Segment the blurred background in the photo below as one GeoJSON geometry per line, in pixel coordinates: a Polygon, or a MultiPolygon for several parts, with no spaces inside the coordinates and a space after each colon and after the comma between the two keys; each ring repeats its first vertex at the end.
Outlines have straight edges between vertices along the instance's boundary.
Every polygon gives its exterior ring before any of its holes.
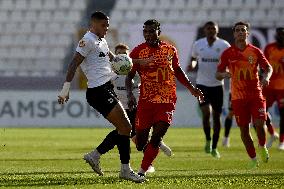
{"type": "MultiPolygon", "coordinates": [[[[162,25],[162,39],[170,42],[178,48],[181,66],[185,69],[189,61],[192,43],[203,35],[201,28],[205,22],[211,20],[217,22],[220,28],[220,37],[232,43],[232,33],[231,28],[234,23],[241,20],[250,22],[252,26],[250,41],[257,46],[263,49],[266,44],[274,40],[275,27],[284,25],[283,15],[284,5],[284,0],[0,0],[0,119],[2,119],[0,126],[4,126],[59,125],[106,125],[105,121],[85,103],[84,89],[86,85],[84,77],[79,70],[72,84],[73,95],[69,104],[63,107],[56,104],[57,94],[65,79],[66,69],[73,55],[78,41],[88,29],[88,20],[92,12],[99,10],[104,11],[110,18],[110,28],[106,38],[111,50],[117,43],[122,42],[127,44],[132,48],[143,41],[142,30],[143,23],[148,19],[154,18],[160,21],[162,25]]],[[[180,126],[187,125],[200,125],[196,101],[190,95],[179,92],[180,99],[177,108],[175,123],[180,126]],[[187,104],[186,109],[180,108],[180,104],[187,104]],[[184,98],[188,103],[182,103],[184,98]]],[[[193,81],[196,75],[190,72],[189,76],[193,81]]],[[[273,112],[275,118],[277,121],[277,112],[273,112]]],[[[223,114],[226,115],[226,103],[223,114]]]]}

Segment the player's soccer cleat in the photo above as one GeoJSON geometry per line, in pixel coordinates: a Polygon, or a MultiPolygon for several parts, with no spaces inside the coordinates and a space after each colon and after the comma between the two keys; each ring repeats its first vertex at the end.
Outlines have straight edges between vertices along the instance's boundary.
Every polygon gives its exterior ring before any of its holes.
{"type": "Polygon", "coordinates": [[[160,150],[163,151],[164,154],[169,157],[173,155],[171,148],[166,145],[162,140],[160,143],[160,150]]]}
{"type": "Polygon", "coordinates": [[[146,172],[149,173],[154,173],[155,171],[154,165],[153,167],[151,164],[146,172]]]}
{"type": "Polygon", "coordinates": [[[92,155],[92,152],[85,154],[83,159],[90,165],[94,172],[96,172],[98,175],[103,176],[104,173],[103,172],[101,169],[100,164],[99,157],[96,157],[92,155]]]}
{"type": "Polygon", "coordinates": [[[262,161],[266,163],[268,162],[269,158],[269,153],[266,147],[260,147],[259,149],[262,161]]]}
{"type": "Polygon", "coordinates": [[[119,176],[122,179],[129,180],[137,183],[141,183],[145,181],[146,181],[146,177],[145,176],[141,176],[136,173],[131,169],[123,169],[125,170],[121,170],[119,176]]]}
{"type": "Polygon", "coordinates": [[[229,137],[224,137],[222,141],[222,144],[223,146],[228,148],[229,146],[230,148],[230,144],[229,137]]]}
{"type": "Polygon", "coordinates": [[[248,168],[251,169],[255,169],[259,167],[259,164],[257,159],[252,159],[250,163],[249,164],[248,168]]]}
{"type": "Polygon", "coordinates": [[[212,149],[211,142],[211,140],[207,140],[209,141],[206,141],[205,148],[204,148],[206,153],[211,153],[212,149]]]}
{"type": "Polygon", "coordinates": [[[211,154],[213,157],[219,159],[221,157],[220,154],[217,149],[212,149],[211,154]]]}
{"type": "Polygon", "coordinates": [[[280,142],[278,148],[280,150],[284,150],[284,142],[280,142]]]}
{"type": "Polygon", "coordinates": [[[272,147],[273,142],[279,139],[279,134],[275,132],[270,138],[266,145],[267,149],[268,148],[272,147]]]}

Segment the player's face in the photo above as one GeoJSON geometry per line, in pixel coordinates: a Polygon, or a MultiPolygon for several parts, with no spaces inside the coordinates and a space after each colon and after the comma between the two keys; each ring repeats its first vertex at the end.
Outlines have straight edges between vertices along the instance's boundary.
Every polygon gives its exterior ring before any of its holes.
{"type": "Polygon", "coordinates": [[[156,25],[145,25],[143,31],[143,35],[146,42],[147,43],[152,46],[153,46],[157,45],[159,37],[160,32],[159,31],[155,26],[156,25]]]}
{"type": "Polygon", "coordinates": [[[205,25],[204,32],[206,37],[209,38],[216,38],[217,36],[218,31],[218,27],[214,25],[207,25],[206,27],[205,25]]]}
{"type": "Polygon", "coordinates": [[[101,20],[95,20],[91,22],[91,29],[92,27],[98,37],[103,38],[104,38],[108,30],[109,24],[109,20],[104,20],[105,19],[101,20]]]}
{"type": "Polygon", "coordinates": [[[115,52],[116,55],[121,54],[128,54],[128,50],[124,48],[118,48],[115,52]]]}
{"type": "Polygon", "coordinates": [[[245,41],[247,38],[249,34],[249,32],[247,26],[243,25],[237,25],[234,30],[233,35],[234,35],[234,39],[238,41],[245,41]]]}

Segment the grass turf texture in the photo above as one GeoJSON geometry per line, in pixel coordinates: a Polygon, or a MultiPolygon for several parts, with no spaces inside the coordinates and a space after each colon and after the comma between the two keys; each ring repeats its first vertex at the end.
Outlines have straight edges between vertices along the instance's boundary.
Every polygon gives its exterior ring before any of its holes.
{"type": "MultiPolygon", "coordinates": [[[[0,128],[0,187],[11,188],[109,188],[113,189],[120,188],[147,188],[156,189],[167,188],[171,189],[178,188],[284,188],[284,152],[278,151],[275,144],[270,151],[271,158],[268,164],[260,163],[260,168],[253,170],[247,169],[249,160],[239,136],[239,130],[235,128],[231,133],[231,147],[227,149],[221,146],[221,136],[219,143],[219,149],[221,156],[221,160],[216,160],[209,154],[205,154],[204,149],[204,138],[202,128],[170,128],[165,138],[165,142],[171,147],[175,155],[169,159],[161,151],[154,163],[156,169],[155,173],[146,175],[149,181],[142,184],[138,184],[119,179],[118,175],[120,167],[119,157],[116,148],[101,158],[101,165],[105,173],[102,177],[93,173],[91,169],[82,159],[83,154],[91,150],[97,145],[111,129],[93,129],[89,128],[77,129],[6,129],[0,128]]],[[[143,155],[135,150],[133,143],[132,145],[131,164],[134,169],[138,169],[143,155]]]]}

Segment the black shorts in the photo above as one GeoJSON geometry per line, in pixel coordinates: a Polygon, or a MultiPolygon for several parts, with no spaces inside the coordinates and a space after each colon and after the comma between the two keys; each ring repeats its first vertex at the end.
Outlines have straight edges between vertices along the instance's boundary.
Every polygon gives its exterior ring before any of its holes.
{"type": "Polygon", "coordinates": [[[222,112],[223,100],[223,87],[222,85],[220,86],[209,87],[202,85],[197,84],[196,87],[200,89],[203,93],[204,97],[204,102],[201,103],[199,102],[200,107],[210,104],[215,112],[221,113],[222,112]]]}
{"type": "Polygon", "coordinates": [[[92,88],[88,88],[86,92],[86,97],[87,101],[89,104],[91,106],[104,116],[106,118],[111,111],[118,102],[119,101],[114,91],[114,87],[112,83],[110,81],[100,86],[92,88]]]}

